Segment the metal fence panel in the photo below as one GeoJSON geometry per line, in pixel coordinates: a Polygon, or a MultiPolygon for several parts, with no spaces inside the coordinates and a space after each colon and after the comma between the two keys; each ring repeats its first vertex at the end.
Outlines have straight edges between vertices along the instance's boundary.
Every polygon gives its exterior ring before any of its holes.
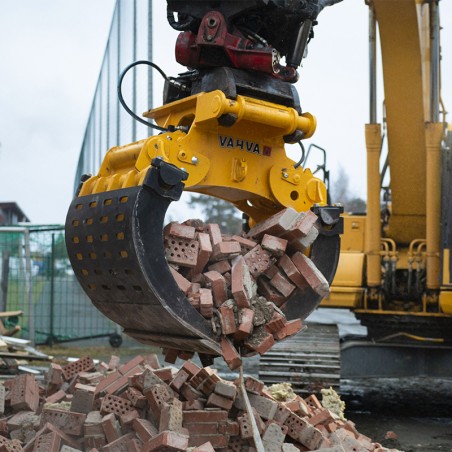
{"type": "Polygon", "coordinates": [[[39,227],[0,228],[0,307],[2,311],[23,311],[23,315],[18,319],[22,329],[21,337],[30,339],[33,344],[71,341],[111,335],[117,331],[116,325],[105,317],[95,308],[78,283],[67,256],[63,226],[39,227]]]}

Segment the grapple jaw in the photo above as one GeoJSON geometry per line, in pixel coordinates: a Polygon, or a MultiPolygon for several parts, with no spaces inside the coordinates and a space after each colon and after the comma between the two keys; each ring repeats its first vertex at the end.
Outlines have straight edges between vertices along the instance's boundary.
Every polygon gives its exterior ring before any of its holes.
{"type": "MultiPolygon", "coordinates": [[[[149,170],[143,185],[79,197],[75,198],[70,207],[66,223],[66,241],[69,257],[79,282],[94,304],[103,314],[124,328],[126,334],[143,343],[170,349],[179,349],[210,355],[221,355],[220,345],[212,330],[211,324],[194,309],[174,280],[165,257],[163,231],[166,212],[171,202],[179,199],[184,187],[182,181],[186,176],[185,172],[169,164],[157,160],[149,170]]],[[[312,248],[312,259],[330,283],[333,278],[339,254],[339,225],[332,229],[330,224],[319,224],[320,234],[312,248]]],[[[307,317],[320,303],[321,296],[307,288],[302,291],[298,288],[281,308],[288,320],[307,317]]]]}
{"type": "Polygon", "coordinates": [[[166,211],[173,200],[179,199],[183,189],[184,172],[165,163],[162,167],[151,169],[142,186],[111,191],[75,198],[70,207],[66,223],[66,241],[69,257],[79,282],[94,304],[103,314],[124,328],[126,334],[143,343],[155,345],[165,348],[179,348],[182,343],[186,350],[215,355],[220,354],[219,346],[214,338],[209,324],[190,304],[176,284],[166,261],[163,242],[163,228],[166,211]],[[179,181],[174,180],[179,172],[179,181]]]}

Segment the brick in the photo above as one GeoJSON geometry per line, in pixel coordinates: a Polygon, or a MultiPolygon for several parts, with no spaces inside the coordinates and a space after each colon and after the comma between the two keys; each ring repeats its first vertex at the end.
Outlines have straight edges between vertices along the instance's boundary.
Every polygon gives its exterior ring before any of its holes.
{"type": "Polygon", "coordinates": [[[132,424],[132,428],[136,433],[139,439],[144,443],[148,441],[154,437],[158,435],[158,429],[149,421],[145,419],[135,419],[132,424]]]}
{"type": "Polygon", "coordinates": [[[292,261],[287,255],[283,255],[278,262],[278,266],[283,272],[298,288],[302,289],[306,287],[307,283],[305,279],[298,270],[294,263],[292,261]]]}
{"type": "Polygon", "coordinates": [[[265,385],[262,381],[258,380],[253,377],[249,376],[245,378],[245,387],[248,393],[249,392],[253,394],[260,395],[261,395],[265,385]]]}
{"type": "Polygon", "coordinates": [[[288,241],[282,238],[281,238],[266,234],[264,234],[261,243],[261,247],[265,250],[269,252],[273,255],[277,257],[281,257],[284,253],[287,247],[288,241]]]}
{"type": "Polygon", "coordinates": [[[58,409],[44,408],[41,415],[41,427],[48,423],[49,423],[60,429],[65,433],[69,435],[73,435],[77,436],[81,435],[83,431],[83,427],[86,419],[86,414],[80,413],[76,413],[64,410],[58,409]]]}
{"type": "Polygon", "coordinates": [[[103,417],[99,411],[92,411],[88,413],[83,426],[84,434],[85,436],[104,435],[104,432],[102,426],[102,421],[103,417]]]}
{"type": "Polygon", "coordinates": [[[316,426],[320,424],[326,424],[335,421],[335,417],[332,412],[326,409],[322,409],[317,413],[307,419],[310,424],[314,426],[316,426]]]}
{"type": "Polygon", "coordinates": [[[178,286],[186,296],[191,288],[192,283],[188,280],[178,272],[171,267],[169,267],[175,281],[178,286]]]}
{"type": "Polygon", "coordinates": [[[95,387],[81,384],[77,384],[75,387],[75,390],[73,398],[71,402],[71,411],[75,412],[88,414],[93,408],[95,393],[95,387]]]}
{"type": "Polygon", "coordinates": [[[223,260],[212,264],[208,266],[208,270],[211,271],[215,271],[223,275],[224,274],[231,271],[231,265],[228,260],[223,260]]]}
{"type": "Polygon", "coordinates": [[[213,245],[213,253],[210,259],[214,261],[219,261],[233,258],[241,254],[241,248],[239,243],[235,241],[225,242],[224,241],[217,244],[213,245]]]}
{"type": "Polygon", "coordinates": [[[307,397],[303,400],[307,403],[308,406],[312,408],[323,409],[323,407],[321,403],[318,399],[314,394],[312,394],[307,397]]]}
{"type": "Polygon", "coordinates": [[[214,407],[226,410],[230,410],[232,407],[234,402],[233,400],[219,395],[214,393],[213,393],[209,395],[206,406],[209,407],[214,407]]]}
{"type": "MultiPolygon", "coordinates": [[[[105,371],[103,372],[95,371],[97,372],[80,372],[78,375],[78,381],[83,384],[88,384],[96,386],[105,376],[104,374],[107,369],[108,369],[108,365],[104,363],[105,367],[105,371]]],[[[103,363],[99,364],[100,365],[103,363]]]]}
{"type": "Polygon", "coordinates": [[[153,374],[157,377],[163,382],[167,383],[171,381],[173,377],[172,370],[170,367],[166,367],[162,368],[153,370],[153,374]]]}
{"type": "Polygon", "coordinates": [[[247,253],[244,257],[246,263],[252,276],[256,278],[260,276],[264,272],[274,264],[275,259],[269,252],[264,250],[260,245],[258,245],[247,253]]]}
{"type": "Polygon", "coordinates": [[[209,235],[212,246],[216,245],[222,242],[222,236],[220,228],[218,224],[207,224],[205,228],[205,232],[209,235]]]}
{"type": "Polygon", "coordinates": [[[67,381],[79,373],[88,371],[96,369],[92,358],[87,356],[88,357],[83,357],[78,360],[68,364],[62,367],[63,377],[67,381]]]}
{"type": "Polygon", "coordinates": [[[182,428],[183,415],[182,406],[182,402],[175,398],[174,397],[170,403],[164,403],[162,407],[159,423],[159,433],[169,430],[175,432],[181,432],[182,428]]]}
{"type": "Polygon", "coordinates": [[[201,400],[197,399],[199,400],[191,400],[183,402],[183,411],[196,411],[203,410],[204,408],[204,404],[201,400]]]}
{"type": "Polygon", "coordinates": [[[12,431],[21,428],[21,426],[26,424],[31,425],[35,424],[40,422],[40,418],[34,412],[26,411],[21,411],[8,418],[6,422],[7,430],[12,431]]]}
{"type": "Polygon", "coordinates": [[[258,285],[259,293],[263,296],[268,300],[272,302],[277,306],[282,306],[287,299],[268,283],[264,278],[259,278],[258,285]]]}
{"type": "Polygon", "coordinates": [[[253,438],[253,434],[252,425],[247,414],[243,414],[243,415],[237,418],[237,420],[239,424],[240,431],[240,435],[242,439],[251,439],[253,438]]]}
{"type": "Polygon", "coordinates": [[[150,367],[146,366],[144,371],[142,373],[134,375],[129,378],[130,385],[138,389],[144,393],[145,390],[150,388],[156,385],[165,385],[164,381],[159,377],[160,371],[154,370],[150,367]]]}
{"type": "Polygon", "coordinates": [[[60,450],[61,444],[61,437],[54,432],[42,434],[37,437],[35,441],[33,451],[36,452],[56,452],[60,450]]]}
{"type": "Polygon", "coordinates": [[[303,325],[300,319],[296,319],[286,323],[284,327],[277,332],[276,332],[274,336],[276,340],[280,340],[298,333],[299,332],[303,329],[303,325]]]}
{"type": "Polygon", "coordinates": [[[61,390],[58,390],[58,391],[51,395],[46,398],[45,401],[47,403],[58,403],[64,400],[66,396],[66,395],[65,391],[61,390]]]}
{"type": "Polygon", "coordinates": [[[120,357],[115,355],[112,355],[110,358],[108,365],[108,369],[111,370],[115,370],[119,367],[120,363],[120,357]]]}
{"type": "Polygon", "coordinates": [[[189,439],[189,446],[193,447],[194,446],[199,446],[203,444],[207,441],[216,449],[222,449],[227,447],[229,440],[228,436],[222,435],[216,434],[218,435],[191,435],[189,439]]]}
{"type": "Polygon", "coordinates": [[[200,289],[200,314],[206,318],[211,318],[213,315],[213,298],[212,291],[209,289],[202,288],[204,289],[200,289]]]}
{"type": "Polygon", "coordinates": [[[256,294],[256,285],[252,278],[247,264],[244,258],[241,256],[233,261],[231,276],[231,291],[234,299],[240,308],[249,308],[251,304],[251,300],[256,294]]]}
{"type": "Polygon", "coordinates": [[[318,218],[312,211],[308,211],[304,212],[300,212],[297,217],[288,230],[286,234],[283,235],[284,238],[289,237],[290,242],[292,240],[301,239],[305,237],[309,234],[312,229],[318,218]]]}
{"type": "Polygon", "coordinates": [[[292,260],[295,265],[306,281],[313,290],[320,295],[324,297],[329,294],[329,285],[327,281],[320,271],[310,259],[303,254],[298,252],[292,256],[292,260]]]}
{"type": "Polygon", "coordinates": [[[158,356],[156,353],[149,353],[151,354],[144,355],[143,358],[144,361],[144,365],[149,367],[149,366],[153,369],[157,369],[161,368],[161,367],[158,356]]]}
{"type": "Polygon", "coordinates": [[[181,370],[182,370],[188,374],[190,378],[197,374],[201,369],[201,368],[191,361],[186,361],[181,368],[181,370]]]}
{"type": "Polygon", "coordinates": [[[210,442],[206,442],[206,443],[194,448],[192,452],[215,452],[215,450],[210,442]]]}
{"type": "Polygon", "coordinates": [[[193,269],[194,274],[198,274],[203,272],[209,261],[213,251],[211,240],[209,234],[205,233],[199,233],[198,236],[199,247],[196,267],[193,269]]]}
{"type": "Polygon", "coordinates": [[[60,450],[60,452],[83,452],[79,449],[76,449],[69,446],[63,445],[60,450]]]}
{"type": "Polygon", "coordinates": [[[166,385],[155,385],[145,391],[145,395],[150,405],[150,409],[157,420],[159,420],[161,411],[164,404],[170,401],[172,397],[166,385]]]}
{"type": "Polygon", "coordinates": [[[98,394],[102,395],[104,394],[106,389],[120,378],[121,378],[121,374],[116,370],[108,375],[103,379],[102,379],[96,387],[95,392],[96,396],[98,394]]]}
{"type": "Polygon", "coordinates": [[[320,431],[311,425],[306,421],[295,414],[291,414],[286,421],[285,424],[288,428],[288,435],[305,446],[310,450],[314,450],[318,449],[324,438],[320,431]]]}
{"type": "Polygon", "coordinates": [[[276,402],[265,397],[253,394],[249,394],[249,400],[251,405],[256,411],[259,416],[266,420],[273,419],[276,413],[278,406],[276,402]]]}
{"type": "Polygon", "coordinates": [[[258,334],[254,334],[250,337],[245,340],[245,346],[254,351],[262,355],[270,349],[274,345],[275,341],[273,335],[269,333],[263,328],[258,334]]]}
{"type": "Polygon", "coordinates": [[[245,254],[259,244],[256,241],[243,237],[237,235],[233,235],[230,240],[237,241],[241,246],[241,254],[245,254]]]}
{"type": "Polygon", "coordinates": [[[128,446],[128,442],[136,437],[134,432],[131,432],[124,435],[112,442],[107,444],[102,448],[103,452],[129,452],[128,446]]]}
{"type": "Polygon", "coordinates": [[[132,438],[127,441],[127,451],[130,452],[141,452],[142,448],[142,442],[137,438],[132,438]]]}
{"type": "Polygon", "coordinates": [[[295,286],[284,276],[283,276],[281,272],[277,272],[270,281],[270,285],[272,286],[280,293],[285,297],[288,298],[292,293],[295,289],[295,286]]]}
{"type": "Polygon", "coordinates": [[[223,357],[229,368],[232,370],[236,369],[240,366],[242,362],[239,355],[237,351],[230,341],[227,338],[223,337],[221,339],[221,349],[223,357]]]}
{"type": "Polygon", "coordinates": [[[135,408],[145,408],[147,404],[147,400],[145,396],[137,389],[133,387],[130,387],[126,390],[125,395],[135,408]]]}
{"type": "Polygon", "coordinates": [[[134,409],[132,404],[130,401],[118,396],[107,394],[102,400],[100,411],[103,414],[113,413],[117,416],[120,416],[134,409]]]}
{"type": "Polygon", "coordinates": [[[236,332],[237,328],[234,309],[235,308],[235,304],[232,300],[228,300],[228,301],[222,304],[218,309],[222,334],[225,335],[233,334],[236,332]]]}
{"type": "Polygon", "coordinates": [[[298,218],[298,214],[293,208],[287,208],[282,210],[264,221],[259,223],[251,229],[247,234],[247,238],[260,239],[265,234],[273,235],[278,237],[288,231],[293,222],[298,218]]]}
{"type": "Polygon", "coordinates": [[[47,380],[49,384],[57,385],[61,385],[63,382],[63,371],[62,366],[52,363],[51,362],[49,370],[47,374],[47,380]]]}
{"type": "Polygon", "coordinates": [[[188,401],[193,401],[203,397],[203,394],[199,391],[194,388],[190,385],[186,383],[184,384],[183,384],[180,391],[180,395],[183,396],[184,399],[188,401]]]}
{"type": "Polygon", "coordinates": [[[177,392],[179,392],[182,386],[189,378],[189,374],[182,369],[180,369],[176,374],[170,384],[170,387],[177,392]]]}
{"type": "Polygon", "coordinates": [[[165,240],[165,254],[168,262],[182,267],[191,268],[196,268],[199,249],[199,242],[196,240],[190,240],[170,237],[166,235],[165,240]]]}
{"type": "Polygon", "coordinates": [[[22,410],[35,411],[38,409],[39,403],[39,387],[33,375],[23,374],[18,376],[14,380],[14,385],[11,390],[10,395],[10,406],[15,413],[22,410]]]}
{"type": "Polygon", "coordinates": [[[109,413],[102,418],[101,425],[108,444],[116,440],[121,437],[121,429],[118,421],[113,413],[109,413]]]}
{"type": "Polygon", "coordinates": [[[223,276],[219,272],[215,271],[210,271],[204,274],[206,283],[206,287],[211,289],[215,306],[218,307],[227,300],[227,295],[226,282],[223,276]]]}
{"type": "Polygon", "coordinates": [[[244,308],[239,311],[239,324],[237,330],[234,334],[234,339],[239,341],[243,340],[251,334],[253,329],[253,322],[255,313],[252,309],[244,308]]]}
{"type": "Polygon", "coordinates": [[[105,450],[104,448],[106,444],[106,440],[104,435],[96,435],[92,436],[85,436],[84,441],[85,448],[88,450],[105,450]]]}
{"type": "Polygon", "coordinates": [[[175,237],[189,240],[193,240],[195,237],[196,231],[194,227],[186,225],[175,223],[177,222],[173,222],[165,227],[165,234],[175,237]]]}
{"type": "Polygon", "coordinates": [[[285,317],[279,313],[275,311],[271,320],[265,325],[265,329],[270,333],[273,334],[282,329],[287,323],[287,321],[285,317]]]}
{"type": "Polygon", "coordinates": [[[228,412],[224,410],[196,410],[192,411],[183,411],[183,423],[184,427],[191,423],[202,423],[226,421],[228,417],[228,412]]]}
{"type": "Polygon", "coordinates": [[[262,436],[262,440],[266,451],[271,448],[275,447],[281,449],[283,443],[286,435],[281,426],[275,423],[270,423],[266,428],[262,436]]]}
{"type": "Polygon", "coordinates": [[[225,397],[234,401],[237,395],[237,388],[235,385],[226,383],[222,381],[220,381],[216,383],[214,391],[216,395],[217,394],[223,397],[225,397]]]}
{"type": "Polygon", "coordinates": [[[167,431],[161,433],[143,444],[142,452],[147,452],[163,450],[166,451],[175,451],[186,450],[189,444],[188,436],[180,434],[176,432],[167,431]]]}
{"type": "Polygon", "coordinates": [[[206,422],[204,423],[198,423],[188,424],[186,428],[190,436],[193,435],[211,435],[218,434],[219,432],[219,423],[215,422],[206,422]]]}

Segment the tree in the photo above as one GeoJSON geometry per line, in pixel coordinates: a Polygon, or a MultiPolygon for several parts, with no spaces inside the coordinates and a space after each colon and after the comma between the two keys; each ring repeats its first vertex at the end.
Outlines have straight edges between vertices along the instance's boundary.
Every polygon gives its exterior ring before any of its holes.
{"type": "Polygon", "coordinates": [[[330,187],[330,195],[333,203],[341,203],[344,207],[344,212],[365,213],[366,209],[366,200],[356,196],[349,188],[350,180],[348,175],[342,166],[340,166],[337,177],[334,180],[330,187]]]}
{"type": "Polygon", "coordinates": [[[241,214],[233,205],[221,199],[204,195],[191,195],[191,204],[199,207],[202,211],[205,217],[203,221],[207,223],[218,223],[223,233],[230,234],[237,234],[241,232],[242,223],[241,214]]]}

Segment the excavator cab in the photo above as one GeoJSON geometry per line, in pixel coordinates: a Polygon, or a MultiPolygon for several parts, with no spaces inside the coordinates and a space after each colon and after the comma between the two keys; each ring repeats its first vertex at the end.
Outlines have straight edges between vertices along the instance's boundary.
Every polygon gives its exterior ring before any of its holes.
{"type": "MultiPolygon", "coordinates": [[[[98,174],[84,179],[69,209],[66,224],[66,243],[73,268],[82,286],[96,307],[108,317],[124,328],[125,333],[143,343],[160,346],[165,349],[199,353],[201,357],[224,355],[223,343],[211,321],[202,316],[191,304],[175,280],[174,271],[168,264],[168,253],[164,244],[165,214],[171,202],[178,201],[184,190],[217,197],[230,202],[246,215],[248,228],[256,228],[262,222],[288,209],[294,212],[311,212],[315,217],[316,238],[303,252],[330,284],[334,276],[340,250],[339,235],[342,230],[341,207],[328,205],[325,184],[308,170],[287,157],[284,148],[284,143],[297,143],[315,133],[316,121],[311,114],[302,112],[298,95],[293,85],[298,77],[296,70],[300,63],[321,5],[317,0],[281,1],[277,0],[217,1],[190,1],[168,0],[168,18],[170,25],[181,31],[176,46],[176,57],[189,71],[176,78],[166,78],[164,105],[143,114],[156,122],[161,133],[131,144],[112,148],[107,153],[98,174]],[[280,56],[286,56],[286,67],[280,64],[280,56]]],[[[307,286],[293,291],[277,309],[288,320],[306,318],[319,304],[324,295],[307,286]]]]}

